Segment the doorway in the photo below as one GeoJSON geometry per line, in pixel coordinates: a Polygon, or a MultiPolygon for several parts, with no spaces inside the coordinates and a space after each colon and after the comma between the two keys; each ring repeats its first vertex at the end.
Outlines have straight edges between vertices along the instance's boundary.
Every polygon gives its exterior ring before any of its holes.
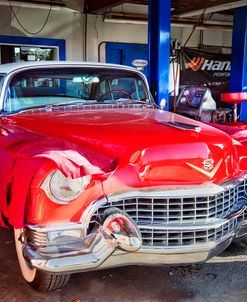
{"type": "MultiPolygon", "coordinates": [[[[106,45],[106,62],[109,63],[131,66],[133,67],[132,62],[137,59],[146,60],[148,61],[148,44],[123,43],[107,42],[106,45]]],[[[143,73],[147,76],[148,72],[148,66],[144,68],[143,73]]]]}

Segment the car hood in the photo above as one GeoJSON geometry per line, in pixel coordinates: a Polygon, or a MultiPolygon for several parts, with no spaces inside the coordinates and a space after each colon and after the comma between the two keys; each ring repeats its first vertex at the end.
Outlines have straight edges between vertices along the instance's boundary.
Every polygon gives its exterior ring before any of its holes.
{"type": "Polygon", "coordinates": [[[64,111],[38,112],[8,116],[5,120],[23,130],[34,132],[46,136],[53,137],[72,142],[77,144],[119,159],[119,170],[130,166],[141,182],[172,182],[189,182],[198,183],[207,181],[218,182],[231,177],[239,173],[237,155],[230,136],[216,129],[193,120],[171,113],[155,109],[141,108],[103,108],[101,109],[89,109],[64,111]],[[183,124],[189,124],[200,128],[185,129],[183,124]]]}

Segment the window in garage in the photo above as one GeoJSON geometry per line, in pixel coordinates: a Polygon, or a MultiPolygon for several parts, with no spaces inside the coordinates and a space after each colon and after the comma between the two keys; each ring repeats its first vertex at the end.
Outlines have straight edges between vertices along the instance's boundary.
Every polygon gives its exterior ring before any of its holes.
{"type": "Polygon", "coordinates": [[[55,39],[26,37],[4,36],[0,36],[0,62],[1,64],[14,62],[25,61],[63,60],[67,59],[66,58],[65,45],[65,40],[61,39],[55,39]]]}
{"type": "Polygon", "coordinates": [[[43,61],[56,60],[57,58],[57,50],[53,48],[41,47],[36,47],[30,46],[32,47],[22,46],[2,45],[0,46],[1,50],[1,64],[13,62],[28,61],[43,61]]]}

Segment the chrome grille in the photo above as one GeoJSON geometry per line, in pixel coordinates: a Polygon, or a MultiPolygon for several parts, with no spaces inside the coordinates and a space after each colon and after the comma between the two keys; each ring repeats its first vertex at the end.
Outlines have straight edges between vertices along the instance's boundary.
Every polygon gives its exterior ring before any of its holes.
{"type": "Polygon", "coordinates": [[[140,196],[134,196],[122,198],[109,198],[109,202],[98,209],[91,218],[89,229],[91,229],[100,216],[106,208],[115,207],[127,213],[136,223],[140,229],[143,239],[143,246],[146,247],[158,246],[156,247],[185,246],[195,244],[201,244],[216,240],[232,232],[240,222],[247,218],[246,212],[235,220],[228,221],[222,226],[214,228],[210,225],[213,221],[223,219],[229,215],[232,210],[247,202],[247,197],[246,192],[247,180],[244,180],[226,188],[219,193],[206,195],[205,188],[204,192],[193,196],[185,195],[167,197],[166,193],[163,197],[155,194],[151,197],[144,196],[145,193],[140,196]],[[198,226],[208,226],[202,231],[198,226]],[[190,226],[189,230],[187,230],[186,226],[190,226]]]}
{"type": "Polygon", "coordinates": [[[100,208],[94,215],[93,220],[95,220],[106,208],[115,207],[125,212],[138,224],[162,224],[178,222],[179,223],[187,222],[194,223],[203,220],[207,220],[224,217],[234,207],[243,199],[245,199],[246,184],[246,180],[241,182],[241,183],[222,192],[214,195],[204,196],[161,198],[148,198],[138,197],[126,198],[118,200],[113,200],[100,208]]]}
{"type": "Polygon", "coordinates": [[[230,233],[235,229],[237,224],[238,224],[237,220],[233,220],[228,222],[224,225],[220,227],[206,230],[169,230],[162,228],[140,228],[142,236],[143,242],[143,246],[162,246],[160,247],[169,246],[182,246],[198,244],[207,243],[207,242],[216,240],[230,233]]]}

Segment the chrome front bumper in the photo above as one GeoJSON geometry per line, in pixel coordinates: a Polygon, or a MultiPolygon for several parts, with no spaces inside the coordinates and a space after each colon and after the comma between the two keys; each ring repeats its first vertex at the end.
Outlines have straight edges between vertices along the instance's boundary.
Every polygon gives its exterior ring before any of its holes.
{"type": "MultiPolygon", "coordinates": [[[[230,223],[234,226],[229,233],[213,241],[201,244],[199,243],[187,246],[167,247],[142,247],[138,250],[134,252],[130,252],[119,248],[115,235],[109,233],[103,226],[99,226],[89,235],[84,238],[83,246],[78,250],[72,252],[58,253],[51,254],[42,252],[42,248],[38,249],[33,244],[25,243],[23,253],[26,260],[36,269],[54,273],[72,273],[93,270],[101,269],[119,266],[134,265],[158,265],[162,264],[173,265],[177,265],[199,263],[205,262],[224,251],[234,238],[247,234],[247,221],[243,219],[246,208],[245,204],[241,208],[229,214],[230,215],[216,224],[218,225],[202,225],[197,227],[197,230],[215,228],[226,225],[230,223]]],[[[44,232],[47,230],[37,227],[32,227],[37,232],[44,232]]],[[[65,224],[61,229],[68,228],[65,224]]],[[[71,225],[68,227],[73,228],[71,225]]]]}

